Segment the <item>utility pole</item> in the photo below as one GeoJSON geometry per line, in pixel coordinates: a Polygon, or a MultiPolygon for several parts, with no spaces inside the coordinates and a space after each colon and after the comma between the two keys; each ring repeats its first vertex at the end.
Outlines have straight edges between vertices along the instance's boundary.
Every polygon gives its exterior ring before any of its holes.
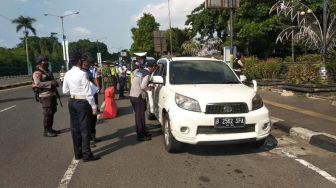
{"type": "Polygon", "coordinates": [[[327,40],[326,36],[327,30],[327,12],[328,0],[323,0],[323,65],[321,66],[325,66],[326,65],[327,53],[327,40]]]}
{"type": "Polygon", "coordinates": [[[170,5],[170,0],[168,0],[168,7],[169,21],[169,25],[170,33],[169,31],[170,37],[170,55],[174,54],[173,53],[172,42],[172,35],[171,20],[170,5]]]}
{"type": "Polygon", "coordinates": [[[60,16],[58,15],[48,14],[44,14],[44,16],[52,16],[57,17],[61,19],[62,32],[63,38],[62,36],[63,40],[62,42],[63,50],[63,56],[66,66],[66,70],[69,70],[69,61],[68,56],[69,58],[68,50],[66,42],[66,37],[64,33],[64,24],[63,19],[68,16],[76,14],[79,14],[79,12],[72,12],[74,13],[70,13],[65,15],[60,16]]]}

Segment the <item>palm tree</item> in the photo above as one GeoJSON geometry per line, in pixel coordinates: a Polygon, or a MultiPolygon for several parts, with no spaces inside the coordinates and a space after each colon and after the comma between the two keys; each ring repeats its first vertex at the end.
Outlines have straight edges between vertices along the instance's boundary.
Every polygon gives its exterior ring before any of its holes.
{"type": "Polygon", "coordinates": [[[12,23],[17,24],[16,31],[17,32],[18,32],[22,29],[24,29],[23,33],[24,33],[25,42],[26,48],[27,66],[28,70],[28,75],[31,75],[32,73],[32,67],[29,60],[28,45],[28,41],[29,30],[35,35],[36,35],[36,31],[34,27],[33,29],[32,23],[36,21],[34,18],[29,17],[19,16],[19,17],[13,20],[12,23]]]}

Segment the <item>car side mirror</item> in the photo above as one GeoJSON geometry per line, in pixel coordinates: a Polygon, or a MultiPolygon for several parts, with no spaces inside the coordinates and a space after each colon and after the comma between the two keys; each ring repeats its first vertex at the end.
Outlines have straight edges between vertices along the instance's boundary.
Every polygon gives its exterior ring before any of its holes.
{"type": "Polygon", "coordinates": [[[246,83],[247,77],[245,75],[240,75],[240,81],[244,83],[245,81],[246,83]]]}
{"type": "Polygon", "coordinates": [[[164,80],[162,76],[153,76],[151,80],[151,83],[156,84],[164,84],[164,80]]]}
{"type": "Polygon", "coordinates": [[[256,80],[252,80],[254,92],[257,92],[257,81],[256,80]]]}

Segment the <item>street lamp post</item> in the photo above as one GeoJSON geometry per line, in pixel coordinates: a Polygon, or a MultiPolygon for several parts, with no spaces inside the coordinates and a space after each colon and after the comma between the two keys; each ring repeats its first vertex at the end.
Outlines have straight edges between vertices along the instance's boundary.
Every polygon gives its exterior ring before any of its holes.
{"type": "Polygon", "coordinates": [[[239,8],[240,2],[240,0],[206,0],[205,3],[205,7],[208,9],[229,9],[230,15],[229,22],[230,20],[230,26],[229,24],[230,30],[230,64],[231,68],[233,66],[234,50],[234,36],[233,21],[234,11],[239,8]]]}
{"type": "Polygon", "coordinates": [[[327,52],[326,54],[327,50],[327,12],[328,0],[323,0],[323,66],[327,65],[326,64],[327,52]]]}
{"type": "Polygon", "coordinates": [[[170,33],[169,31],[170,39],[170,55],[174,54],[173,53],[172,42],[172,35],[171,20],[170,5],[170,0],[168,0],[168,7],[169,21],[169,25],[170,33]]]}
{"type": "Polygon", "coordinates": [[[67,51],[66,46],[66,40],[65,42],[66,37],[64,33],[64,24],[63,19],[68,16],[76,14],[79,14],[79,12],[76,12],[67,14],[61,16],[52,14],[44,14],[44,16],[52,16],[57,17],[61,19],[62,30],[62,34],[63,42],[62,40],[63,46],[63,57],[66,64],[66,68],[68,71],[69,67],[69,63],[67,51]]]}

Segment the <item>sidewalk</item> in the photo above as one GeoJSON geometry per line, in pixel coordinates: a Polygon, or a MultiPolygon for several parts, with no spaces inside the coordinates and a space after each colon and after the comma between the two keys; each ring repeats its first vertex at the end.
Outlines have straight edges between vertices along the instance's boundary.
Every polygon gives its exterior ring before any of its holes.
{"type": "Polygon", "coordinates": [[[313,145],[320,147],[333,152],[336,152],[336,106],[334,105],[332,100],[327,100],[315,98],[308,98],[306,95],[299,93],[294,94],[294,96],[281,96],[281,93],[263,90],[259,90],[258,93],[263,99],[265,104],[271,112],[271,116],[279,119],[274,125],[274,127],[282,130],[288,133],[292,136],[302,139],[313,145]]]}

